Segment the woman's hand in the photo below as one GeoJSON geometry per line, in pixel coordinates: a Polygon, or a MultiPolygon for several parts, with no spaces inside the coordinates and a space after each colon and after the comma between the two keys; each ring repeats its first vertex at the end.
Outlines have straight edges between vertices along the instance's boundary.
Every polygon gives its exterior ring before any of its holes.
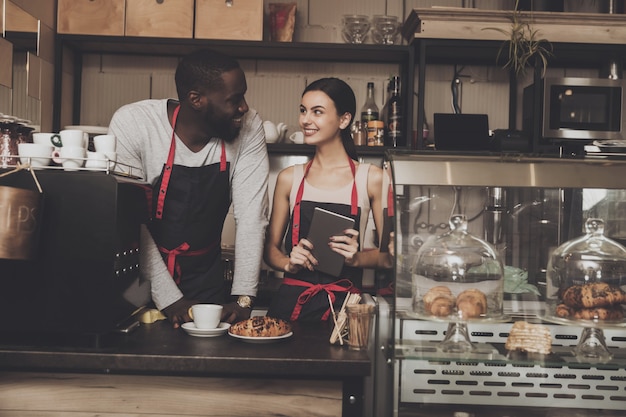
{"type": "Polygon", "coordinates": [[[359,232],[354,229],[348,229],[344,231],[344,235],[332,236],[330,239],[329,245],[332,250],[344,256],[346,265],[355,266],[356,255],[358,251],[358,240],[359,232]]]}
{"type": "Polygon", "coordinates": [[[317,260],[311,253],[313,246],[311,242],[305,239],[301,239],[297,246],[293,247],[289,257],[289,261],[285,267],[285,272],[292,273],[296,273],[304,268],[314,271],[314,266],[318,264],[317,260]]]}

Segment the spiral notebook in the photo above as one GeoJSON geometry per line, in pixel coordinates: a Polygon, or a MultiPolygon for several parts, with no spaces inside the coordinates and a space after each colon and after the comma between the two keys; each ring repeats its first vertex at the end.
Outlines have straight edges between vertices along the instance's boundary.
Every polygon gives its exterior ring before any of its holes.
{"type": "Polygon", "coordinates": [[[333,276],[338,277],[340,274],[344,264],[345,258],[341,255],[335,252],[328,246],[329,238],[332,236],[342,235],[344,230],[354,227],[354,219],[335,213],[331,211],[316,207],[312,219],[307,239],[314,245],[313,253],[314,257],[318,260],[318,264],[315,269],[333,276]]]}

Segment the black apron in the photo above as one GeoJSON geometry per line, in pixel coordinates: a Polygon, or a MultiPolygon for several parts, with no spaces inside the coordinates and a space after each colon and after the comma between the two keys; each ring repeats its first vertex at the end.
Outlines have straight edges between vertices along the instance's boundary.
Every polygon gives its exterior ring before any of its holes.
{"type": "Polygon", "coordinates": [[[225,299],[224,288],[223,269],[221,261],[221,238],[224,221],[230,206],[229,164],[226,160],[225,144],[221,140],[221,154],[219,163],[198,167],[190,167],[174,164],[175,146],[175,128],[180,105],[174,111],[172,123],[173,131],[168,157],[160,176],[154,183],[152,191],[152,219],[150,225],[150,230],[170,273],[185,297],[204,303],[223,303],[225,299]]]}
{"type": "MultiPolygon", "coordinates": [[[[339,310],[346,296],[350,293],[359,293],[362,285],[362,269],[344,265],[339,278],[334,277],[322,272],[303,269],[295,274],[285,273],[283,281],[272,301],[267,315],[291,321],[312,321],[329,320],[331,311],[329,301],[339,310]]],[[[285,241],[286,252],[290,253],[292,248],[297,245],[300,239],[307,236],[316,206],[355,219],[354,229],[360,232],[360,222],[361,210],[358,206],[358,197],[355,179],[353,185],[350,205],[346,204],[328,203],[302,200],[305,179],[312,162],[309,162],[305,168],[304,174],[300,184],[285,241]]],[[[354,178],[356,169],[353,161],[349,159],[354,178]]]]}

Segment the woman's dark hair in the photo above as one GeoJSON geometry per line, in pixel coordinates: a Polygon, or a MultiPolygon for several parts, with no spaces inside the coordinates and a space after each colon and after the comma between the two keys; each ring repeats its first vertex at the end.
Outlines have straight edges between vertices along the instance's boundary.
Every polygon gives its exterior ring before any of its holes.
{"type": "Polygon", "coordinates": [[[355,118],[356,108],[356,99],[353,90],[347,83],[340,79],[336,78],[322,78],[310,83],[305,89],[302,95],[310,91],[322,91],[333,101],[337,110],[337,114],[341,116],[347,112],[351,114],[351,120],[349,125],[345,128],[341,130],[341,135],[343,146],[351,159],[358,160],[358,156],[356,150],[351,134],[351,125],[355,118]]]}
{"type": "Polygon", "coordinates": [[[222,74],[235,69],[240,68],[238,61],[227,55],[208,49],[202,49],[191,53],[183,57],[179,63],[175,75],[175,80],[177,92],[180,101],[183,101],[190,90],[197,90],[201,87],[208,89],[221,89],[223,86],[222,74]]]}

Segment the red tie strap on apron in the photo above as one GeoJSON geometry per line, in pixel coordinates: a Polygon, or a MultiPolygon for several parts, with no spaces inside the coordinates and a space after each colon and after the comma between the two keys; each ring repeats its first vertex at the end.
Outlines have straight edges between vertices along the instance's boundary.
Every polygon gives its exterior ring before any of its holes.
{"type": "MultiPolygon", "coordinates": [[[[157,204],[155,216],[158,219],[162,219],[163,213],[164,203],[167,192],[174,163],[175,151],[175,129],[180,108],[179,104],[174,111],[172,119],[172,128],[173,128],[170,147],[167,160],[163,172],[162,180],[159,189],[159,194],[157,200],[157,204]]],[[[220,170],[222,172],[226,171],[227,162],[224,141],[221,141],[220,170]]]]}
{"type": "Polygon", "coordinates": [[[178,260],[178,256],[197,256],[206,254],[215,248],[216,244],[215,242],[207,247],[200,249],[191,251],[189,250],[190,246],[186,241],[176,248],[169,250],[160,246],[158,247],[159,251],[167,256],[167,267],[168,271],[175,280],[176,284],[180,284],[181,275],[181,269],[178,260]]]}
{"type": "MultiPolygon", "coordinates": [[[[292,246],[294,247],[298,245],[299,240],[300,218],[301,220],[300,208],[304,190],[305,179],[309,171],[313,161],[310,161],[305,168],[303,176],[297,192],[293,215],[292,226],[292,246]]],[[[355,177],[356,173],[356,168],[353,160],[348,157],[349,164],[353,175],[353,183],[351,197],[351,215],[356,216],[358,213],[358,196],[355,177]]]]}
{"type": "Polygon", "coordinates": [[[393,217],[394,213],[394,199],[392,185],[390,184],[388,189],[387,196],[387,216],[389,217],[393,217]]]}
{"type": "MultiPolygon", "coordinates": [[[[358,289],[354,287],[351,281],[347,279],[343,279],[327,284],[316,284],[291,278],[285,277],[282,284],[295,286],[308,287],[307,289],[302,292],[298,298],[291,315],[290,320],[295,321],[298,319],[304,304],[306,304],[313,296],[322,291],[327,292],[333,304],[336,298],[334,292],[361,293],[358,289]]],[[[331,311],[329,307],[322,316],[322,320],[328,320],[331,311]]]]}

